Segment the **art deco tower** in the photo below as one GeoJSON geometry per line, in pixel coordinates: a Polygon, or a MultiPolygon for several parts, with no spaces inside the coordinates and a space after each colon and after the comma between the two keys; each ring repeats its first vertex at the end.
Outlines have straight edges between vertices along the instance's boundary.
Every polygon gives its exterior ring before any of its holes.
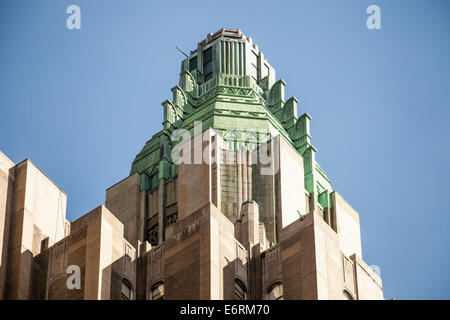
{"type": "Polygon", "coordinates": [[[255,44],[239,30],[222,29],[209,35],[182,61],[179,83],[171,89],[173,98],[162,103],[164,110],[163,128],[148,141],[134,159],[129,176],[107,190],[105,204],[70,224],[70,232],[34,252],[33,262],[38,270],[31,280],[32,296],[84,299],[262,299],[383,299],[381,280],[362,259],[359,215],[332,187],[331,182],[316,160],[316,149],[311,143],[309,114],[297,115],[298,98],[284,96],[285,81],[276,78],[275,71],[255,44]],[[81,294],[64,288],[65,271],[68,266],[77,263],[83,272],[81,294]]]}

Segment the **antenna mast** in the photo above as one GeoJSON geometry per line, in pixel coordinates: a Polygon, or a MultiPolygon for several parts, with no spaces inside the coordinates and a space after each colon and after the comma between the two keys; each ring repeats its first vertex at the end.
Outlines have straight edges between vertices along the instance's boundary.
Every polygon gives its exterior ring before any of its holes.
{"type": "Polygon", "coordinates": [[[186,57],[188,58],[189,56],[184,52],[177,46],[176,45],[176,49],[180,52],[186,57]]]}

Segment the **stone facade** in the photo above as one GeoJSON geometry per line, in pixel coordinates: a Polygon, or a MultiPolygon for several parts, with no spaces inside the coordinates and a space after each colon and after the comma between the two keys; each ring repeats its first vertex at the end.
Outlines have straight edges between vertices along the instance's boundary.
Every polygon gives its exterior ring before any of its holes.
{"type": "Polygon", "coordinates": [[[254,299],[383,299],[381,278],[362,260],[359,215],[336,191],[315,158],[316,150],[311,143],[309,114],[297,116],[298,100],[294,97],[284,101],[284,80],[275,81],[275,72],[253,41],[238,30],[223,29],[206,37],[182,64],[179,84],[172,89],[173,99],[163,102],[164,112],[163,129],[147,142],[132,164],[130,175],[107,190],[105,203],[71,223],[65,219],[66,195],[28,159],[16,165],[0,151],[0,298],[11,299],[254,299]]]}

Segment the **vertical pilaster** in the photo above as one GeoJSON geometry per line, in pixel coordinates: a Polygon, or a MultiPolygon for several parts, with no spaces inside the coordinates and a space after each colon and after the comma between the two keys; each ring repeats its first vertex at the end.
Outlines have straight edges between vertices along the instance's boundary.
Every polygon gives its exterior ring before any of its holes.
{"type": "Polygon", "coordinates": [[[166,179],[162,178],[159,179],[158,194],[158,244],[161,244],[164,240],[165,231],[166,223],[166,179]]]}
{"type": "Polygon", "coordinates": [[[237,178],[237,208],[238,212],[236,214],[239,216],[242,203],[243,202],[242,197],[242,156],[241,158],[242,151],[240,150],[236,150],[236,158],[237,178]]]}
{"type": "Polygon", "coordinates": [[[140,206],[138,219],[136,219],[137,224],[136,227],[136,232],[137,240],[142,242],[144,240],[146,223],[145,223],[147,219],[146,214],[147,210],[147,201],[146,190],[141,190],[140,193],[140,206]]]}

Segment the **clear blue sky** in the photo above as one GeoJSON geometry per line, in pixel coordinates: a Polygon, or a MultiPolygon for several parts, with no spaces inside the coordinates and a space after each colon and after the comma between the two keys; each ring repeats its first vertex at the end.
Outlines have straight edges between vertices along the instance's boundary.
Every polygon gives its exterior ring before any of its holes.
{"type": "Polygon", "coordinates": [[[68,217],[71,221],[104,202],[106,189],[128,175],[134,157],[152,135],[161,129],[162,111],[161,102],[171,97],[171,89],[177,82],[182,56],[174,47],[189,51],[209,33],[224,27],[239,28],[254,40],[277,71],[277,77],[287,81],[287,97],[294,95],[300,100],[299,113],[308,112],[312,117],[312,142],[318,148],[317,159],[332,181],[333,186],[360,212],[364,261],[381,266],[385,297],[401,299],[450,298],[450,212],[448,203],[450,150],[450,1],[415,1],[358,0],[350,1],[219,1],[128,1],[74,0],[34,1],[2,0],[0,6],[0,149],[16,163],[29,157],[68,194],[68,217]],[[82,30],[67,30],[65,9],[72,4],[80,5],[82,13],[82,30]],[[366,29],[366,8],[371,4],[380,5],[382,30],[366,29]]]}

